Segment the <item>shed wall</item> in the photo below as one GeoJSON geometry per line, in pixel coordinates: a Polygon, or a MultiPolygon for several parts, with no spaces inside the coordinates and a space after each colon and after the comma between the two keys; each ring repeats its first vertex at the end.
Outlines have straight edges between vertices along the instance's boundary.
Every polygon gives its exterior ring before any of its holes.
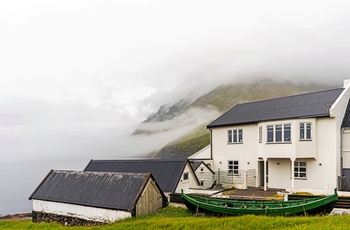
{"type": "Polygon", "coordinates": [[[162,197],[161,192],[156,186],[154,181],[150,180],[149,180],[140,198],[137,203],[136,208],[136,216],[148,215],[154,213],[163,207],[163,201],[162,197]]]}
{"type": "Polygon", "coordinates": [[[131,217],[131,213],[126,211],[106,209],[90,207],[78,205],[69,204],[54,202],[38,200],[33,200],[33,211],[36,212],[49,213],[64,216],[75,217],[87,220],[90,220],[100,222],[114,222],[120,219],[125,219],[123,218],[131,217]]]}

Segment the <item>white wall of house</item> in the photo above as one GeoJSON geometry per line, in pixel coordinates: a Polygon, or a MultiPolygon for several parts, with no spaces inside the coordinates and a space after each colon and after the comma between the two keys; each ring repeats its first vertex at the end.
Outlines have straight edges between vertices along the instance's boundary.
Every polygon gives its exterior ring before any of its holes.
{"type": "Polygon", "coordinates": [[[65,216],[73,217],[100,222],[112,222],[132,216],[130,212],[118,210],[115,210],[99,208],[77,205],[62,203],[46,201],[38,200],[33,199],[33,211],[40,212],[48,213],[65,216]]]}
{"type": "Polygon", "coordinates": [[[203,163],[199,165],[195,172],[199,181],[202,183],[201,187],[206,188],[208,188],[212,186],[214,182],[214,175],[212,171],[208,169],[207,165],[206,167],[203,163]]]}
{"type": "Polygon", "coordinates": [[[343,132],[342,150],[343,152],[343,167],[346,168],[350,169],[350,129],[345,129],[343,132]]]}
{"type": "Polygon", "coordinates": [[[228,171],[228,160],[234,160],[232,161],[239,160],[239,170],[257,169],[257,157],[258,145],[253,143],[258,143],[258,130],[257,125],[246,125],[244,126],[218,127],[212,129],[212,154],[214,161],[214,166],[213,170],[217,172],[219,168],[222,171],[228,171]],[[243,129],[243,143],[228,143],[227,133],[229,129],[243,129]]]}
{"type": "Polygon", "coordinates": [[[344,80],[344,87],[345,89],[330,109],[330,113],[332,117],[335,117],[336,121],[336,131],[337,129],[336,136],[336,154],[337,152],[336,159],[336,166],[337,176],[341,176],[342,175],[341,162],[341,147],[342,141],[341,126],[345,113],[350,97],[350,80],[348,79],[349,80],[344,80]]]}
{"type": "Polygon", "coordinates": [[[211,157],[211,145],[209,145],[205,147],[189,157],[188,159],[193,160],[200,160],[204,161],[212,170],[213,164],[213,159],[211,157]]]}
{"type": "Polygon", "coordinates": [[[175,193],[181,193],[181,190],[182,188],[185,193],[188,193],[190,188],[195,188],[199,187],[198,180],[197,182],[196,177],[189,163],[187,163],[182,174],[179,182],[175,191],[175,193]],[[188,174],[188,179],[186,179],[184,178],[184,174],[188,174]]]}
{"type": "Polygon", "coordinates": [[[274,188],[283,188],[290,187],[291,185],[291,163],[290,159],[269,159],[269,170],[268,183],[269,187],[274,188]]]}

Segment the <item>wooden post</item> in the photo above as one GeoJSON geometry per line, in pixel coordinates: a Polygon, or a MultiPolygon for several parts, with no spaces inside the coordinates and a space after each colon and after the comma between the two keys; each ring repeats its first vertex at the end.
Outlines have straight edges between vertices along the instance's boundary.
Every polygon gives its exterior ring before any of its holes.
{"type": "Polygon", "coordinates": [[[266,179],[267,175],[267,159],[264,159],[264,191],[267,191],[267,177],[266,179]]]}

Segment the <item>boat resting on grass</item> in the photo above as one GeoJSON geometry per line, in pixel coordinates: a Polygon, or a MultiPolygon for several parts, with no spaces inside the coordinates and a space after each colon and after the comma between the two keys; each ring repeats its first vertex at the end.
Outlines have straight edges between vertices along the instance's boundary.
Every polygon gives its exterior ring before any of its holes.
{"type": "Polygon", "coordinates": [[[184,199],[186,207],[193,213],[205,213],[210,215],[223,216],[252,215],[284,216],[305,215],[325,215],[330,213],[333,209],[338,198],[337,189],[334,189],[334,194],[331,195],[313,198],[308,198],[300,200],[283,201],[281,200],[242,200],[226,199],[214,198],[202,196],[186,194],[181,191],[181,197],[184,199]]]}

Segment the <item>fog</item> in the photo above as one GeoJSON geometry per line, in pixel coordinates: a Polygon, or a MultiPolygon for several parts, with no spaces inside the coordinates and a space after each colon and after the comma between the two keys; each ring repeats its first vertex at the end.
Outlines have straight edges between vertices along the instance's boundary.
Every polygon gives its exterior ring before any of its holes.
{"type": "Polygon", "coordinates": [[[0,2],[0,26],[3,35],[0,39],[0,154],[2,161],[14,161],[38,158],[100,158],[139,157],[159,148],[202,123],[218,116],[218,112],[209,110],[191,111],[173,120],[145,126],[158,134],[130,136],[142,121],[164,104],[172,104],[185,97],[193,99],[223,83],[264,78],[286,79],[303,83],[312,81],[342,85],[342,80],[350,77],[350,42],[350,2],[346,1],[219,1],[182,0],[173,2],[153,0],[145,1],[132,0],[124,1],[15,1],[0,2]]]}

